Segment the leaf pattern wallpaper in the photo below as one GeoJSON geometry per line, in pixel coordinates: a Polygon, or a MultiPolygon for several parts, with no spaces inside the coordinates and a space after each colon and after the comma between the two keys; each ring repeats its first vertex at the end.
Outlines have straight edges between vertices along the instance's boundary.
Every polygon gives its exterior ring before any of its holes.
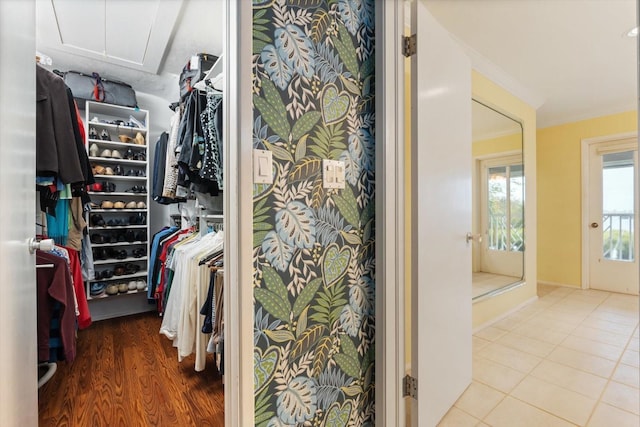
{"type": "Polygon", "coordinates": [[[374,424],[375,242],[375,212],[374,7],[373,0],[253,0],[253,147],[272,151],[274,184],[254,184],[254,284],[255,312],[254,345],[255,424],[262,427],[289,426],[361,426],[374,424]],[[322,185],[322,159],[342,160],[345,164],[346,189],[324,189],[322,185]]]}

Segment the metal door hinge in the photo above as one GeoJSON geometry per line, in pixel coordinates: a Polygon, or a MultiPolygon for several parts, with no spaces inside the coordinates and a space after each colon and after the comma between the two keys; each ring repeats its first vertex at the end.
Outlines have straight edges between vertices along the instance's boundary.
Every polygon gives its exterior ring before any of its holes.
{"type": "Polygon", "coordinates": [[[403,54],[405,57],[409,57],[416,54],[417,52],[417,38],[416,34],[414,34],[410,36],[404,36],[403,39],[403,54]]]}
{"type": "Polygon", "coordinates": [[[403,378],[403,397],[411,397],[417,400],[417,379],[408,375],[403,378]]]}

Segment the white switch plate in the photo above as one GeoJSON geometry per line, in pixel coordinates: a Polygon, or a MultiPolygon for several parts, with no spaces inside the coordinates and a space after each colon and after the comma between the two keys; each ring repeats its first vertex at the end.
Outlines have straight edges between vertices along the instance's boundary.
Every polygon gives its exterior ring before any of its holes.
{"type": "Polygon", "coordinates": [[[267,150],[253,149],[253,171],[254,183],[270,184],[273,183],[273,175],[272,152],[267,150]]]}
{"type": "Polygon", "coordinates": [[[332,189],[345,189],[345,171],[344,162],[342,161],[323,159],[322,172],[323,170],[323,188],[332,189]]]}

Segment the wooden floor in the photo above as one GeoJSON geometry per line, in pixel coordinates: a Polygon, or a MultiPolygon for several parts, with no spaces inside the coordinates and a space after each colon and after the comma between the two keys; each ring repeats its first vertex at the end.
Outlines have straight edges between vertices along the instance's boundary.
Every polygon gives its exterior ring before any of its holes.
{"type": "Polygon", "coordinates": [[[78,333],[76,361],[69,365],[61,361],[53,378],[39,390],[39,426],[127,426],[224,426],[224,407],[223,384],[209,354],[205,371],[195,373],[193,356],[179,363],[176,350],[168,339],[158,333],[161,321],[156,314],[148,313],[139,315],[97,322],[87,329],[78,333]]]}

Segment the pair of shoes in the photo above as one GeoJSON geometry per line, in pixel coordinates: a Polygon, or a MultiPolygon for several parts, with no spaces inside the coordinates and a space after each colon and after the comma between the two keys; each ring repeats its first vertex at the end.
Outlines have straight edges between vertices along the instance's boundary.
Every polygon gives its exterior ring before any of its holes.
{"type": "Polygon", "coordinates": [[[107,221],[106,225],[113,227],[114,226],[125,226],[129,225],[129,221],[125,219],[111,219],[107,221]]]}
{"type": "Polygon", "coordinates": [[[115,174],[114,170],[110,167],[106,167],[101,165],[96,165],[92,166],[92,172],[94,176],[99,175],[109,175],[111,176],[115,174]]]}
{"type": "Polygon", "coordinates": [[[137,248],[132,251],[132,256],[135,258],[141,258],[145,256],[146,254],[146,253],[145,249],[141,248],[137,248]]]}
{"type": "Polygon", "coordinates": [[[131,291],[141,291],[145,289],[146,289],[146,281],[142,280],[130,280],[128,284],[128,290],[131,291]]]}
{"type": "Polygon", "coordinates": [[[123,159],[123,157],[119,150],[115,150],[117,149],[112,150],[108,149],[105,149],[101,152],[99,157],[106,158],[110,158],[123,159]]]}
{"type": "Polygon", "coordinates": [[[146,225],[146,217],[147,216],[140,212],[135,215],[129,217],[129,221],[131,225],[146,225]]]}
{"type": "Polygon", "coordinates": [[[95,214],[90,216],[90,222],[92,226],[105,226],[105,222],[101,214],[95,214]]]}
{"type": "MultiPolygon", "coordinates": [[[[99,192],[103,192],[103,184],[101,183],[95,183],[88,186],[88,191],[99,192]]],[[[97,208],[98,206],[97,204],[93,203],[93,204],[97,206],[93,206],[93,208],[97,208]]]]}
{"type": "Polygon", "coordinates": [[[123,176],[124,176],[124,169],[118,163],[114,169],[114,175],[123,176]]]}
{"type": "Polygon", "coordinates": [[[107,295],[117,295],[118,293],[118,284],[116,283],[110,283],[110,284],[106,286],[106,291],[107,295]]]}
{"type": "Polygon", "coordinates": [[[95,278],[98,280],[105,279],[109,279],[114,276],[114,272],[110,270],[103,270],[103,271],[95,273],[95,278]]]}
{"type": "Polygon", "coordinates": [[[146,172],[144,170],[140,170],[130,169],[124,174],[127,176],[135,176],[144,177],[146,176],[146,172]]]}
{"type": "Polygon", "coordinates": [[[90,296],[94,297],[98,297],[104,294],[106,290],[106,283],[102,282],[95,282],[91,284],[90,289],[90,296]]]}
{"type": "Polygon", "coordinates": [[[101,234],[91,234],[90,239],[91,242],[95,244],[99,244],[108,243],[105,239],[105,238],[106,237],[101,234]]]}
{"type": "Polygon", "coordinates": [[[126,192],[141,193],[146,193],[147,191],[147,190],[146,186],[142,186],[136,185],[131,188],[124,191],[126,192]]]}

